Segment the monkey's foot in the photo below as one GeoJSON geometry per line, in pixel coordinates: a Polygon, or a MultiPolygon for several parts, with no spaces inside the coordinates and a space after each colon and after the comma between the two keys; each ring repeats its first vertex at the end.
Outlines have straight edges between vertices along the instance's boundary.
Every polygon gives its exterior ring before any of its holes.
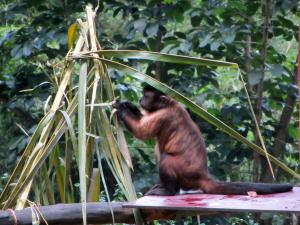
{"type": "Polygon", "coordinates": [[[149,191],[145,193],[145,196],[150,195],[167,196],[175,195],[176,193],[175,191],[173,192],[167,189],[162,185],[161,184],[157,184],[153,186],[149,191]]]}

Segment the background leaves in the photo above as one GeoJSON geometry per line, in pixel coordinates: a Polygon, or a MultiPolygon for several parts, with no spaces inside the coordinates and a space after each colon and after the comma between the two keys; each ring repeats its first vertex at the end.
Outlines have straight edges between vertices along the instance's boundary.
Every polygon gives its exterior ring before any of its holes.
{"type": "MultiPolygon", "coordinates": [[[[189,1],[175,0],[161,1],[157,0],[149,1],[140,0],[134,2],[126,1],[104,1],[99,9],[100,15],[97,19],[97,36],[104,49],[136,49],[156,51],[173,54],[179,54],[238,63],[243,73],[247,76],[252,102],[256,100],[255,90],[262,62],[261,58],[263,17],[262,12],[264,1],[189,1]],[[247,35],[251,35],[251,53],[246,55],[247,35]],[[252,72],[256,73],[257,79],[253,81],[252,72]]],[[[56,92],[60,81],[59,76],[52,76],[53,68],[67,53],[67,28],[81,16],[86,1],[70,1],[65,2],[51,1],[25,1],[21,2],[7,1],[1,3],[0,22],[0,45],[2,56],[0,60],[0,165],[0,191],[6,182],[15,162],[30,139],[16,124],[20,125],[30,136],[43,115],[48,96],[56,92]],[[38,86],[46,81],[50,83],[38,86]],[[20,92],[32,89],[32,91],[20,92]]],[[[297,159],[297,121],[298,113],[294,103],[297,96],[297,87],[294,80],[296,66],[298,6],[298,1],[282,0],[272,2],[266,63],[267,70],[264,79],[264,92],[262,104],[263,116],[261,127],[268,149],[286,164],[299,172],[299,163],[297,159]],[[290,112],[291,120],[283,127],[281,122],[290,112]],[[275,149],[277,142],[282,144],[278,153],[275,149]]],[[[166,63],[146,62],[129,59],[126,63],[147,74],[155,76],[160,73],[160,80],[191,99],[252,141],[254,140],[254,128],[239,80],[228,69],[211,67],[210,68],[166,63]]],[[[231,139],[191,113],[193,118],[200,127],[205,136],[211,173],[221,180],[251,180],[253,168],[258,165],[252,165],[252,154],[247,147],[231,139]]],[[[143,192],[149,188],[155,179],[156,172],[153,155],[153,142],[142,143],[132,139],[129,134],[125,133],[129,148],[133,155],[134,181],[139,190],[143,192]]],[[[133,79],[126,73],[110,69],[111,78],[116,84],[117,96],[137,102],[140,94],[142,84],[133,79]]],[[[108,189],[120,197],[115,181],[108,181],[108,189]]],[[[277,170],[277,181],[293,181],[290,177],[277,170]]],[[[71,87],[67,93],[72,93],[76,88],[77,79],[73,77],[71,87]]],[[[56,173],[47,172],[51,182],[56,179],[56,173]]],[[[63,162],[64,156],[60,153],[55,156],[58,162],[63,162]]],[[[226,224],[231,223],[226,219],[220,217],[218,223],[226,224]]],[[[78,193],[78,186],[75,180],[73,192],[78,193]]],[[[71,173],[79,177],[72,166],[71,173]]],[[[53,163],[47,161],[49,168],[53,168],[53,163]]],[[[56,74],[62,72],[56,67],[56,74]]],[[[60,143],[67,146],[71,143],[60,143]]]]}

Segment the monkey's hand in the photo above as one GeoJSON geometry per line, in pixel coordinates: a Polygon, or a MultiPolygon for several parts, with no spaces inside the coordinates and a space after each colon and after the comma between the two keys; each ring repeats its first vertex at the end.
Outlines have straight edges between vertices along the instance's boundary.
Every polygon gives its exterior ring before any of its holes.
{"type": "Polygon", "coordinates": [[[116,99],[112,105],[112,107],[118,110],[119,107],[121,103],[122,102],[118,99],[116,99]]]}
{"type": "Polygon", "coordinates": [[[118,117],[122,120],[124,120],[125,117],[128,116],[134,117],[136,119],[140,119],[142,115],[142,114],[138,108],[130,102],[128,101],[121,102],[118,100],[116,100],[116,101],[112,106],[117,109],[117,113],[118,117]]]}
{"type": "Polygon", "coordinates": [[[117,111],[117,116],[119,120],[123,120],[125,112],[126,111],[127,111],[125,102],[121,102],[121,101],[117,99],[112,105],[112,107],[116,109],[117,111]]]}

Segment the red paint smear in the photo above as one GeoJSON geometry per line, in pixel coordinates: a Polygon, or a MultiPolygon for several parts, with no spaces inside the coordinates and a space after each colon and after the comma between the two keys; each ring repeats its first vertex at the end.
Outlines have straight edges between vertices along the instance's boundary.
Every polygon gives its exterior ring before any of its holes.
{"type": "Polygon", "coordinates": [[[214,211],[222,211],[243,212],[249,211],[262,212],[266,211],[271,212],[293,212],[300,213],[300,187],[294,187],[293,191],[284,193],[263,195],[257,195],[256,197],[252,197],[245,195],[224,195],[202,194],[194,194],[170,196],[146,196],[139,199],[134,202],[127,203],[123,207],[136,208],[154,208],[178,210],[214,211]]]}

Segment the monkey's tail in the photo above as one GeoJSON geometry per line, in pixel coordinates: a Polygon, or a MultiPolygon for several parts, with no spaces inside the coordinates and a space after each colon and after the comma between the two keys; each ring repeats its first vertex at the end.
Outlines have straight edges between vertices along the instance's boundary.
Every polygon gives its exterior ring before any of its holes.
{"type": "Polygon", "coordinates": [[[264,194],[279,193],[291,191],[293,189],[293,185],[289,184],[284,184],[262,183],[240,182],[219,182],[213,181],[211,180],[209,184],[204,186],[203,186],[202,190],[203,189],[205,193],[216,194],[230,194],[243,195],[247,195],[247,192],[251,191],[255,191],[258,194],[264,194]]]}

